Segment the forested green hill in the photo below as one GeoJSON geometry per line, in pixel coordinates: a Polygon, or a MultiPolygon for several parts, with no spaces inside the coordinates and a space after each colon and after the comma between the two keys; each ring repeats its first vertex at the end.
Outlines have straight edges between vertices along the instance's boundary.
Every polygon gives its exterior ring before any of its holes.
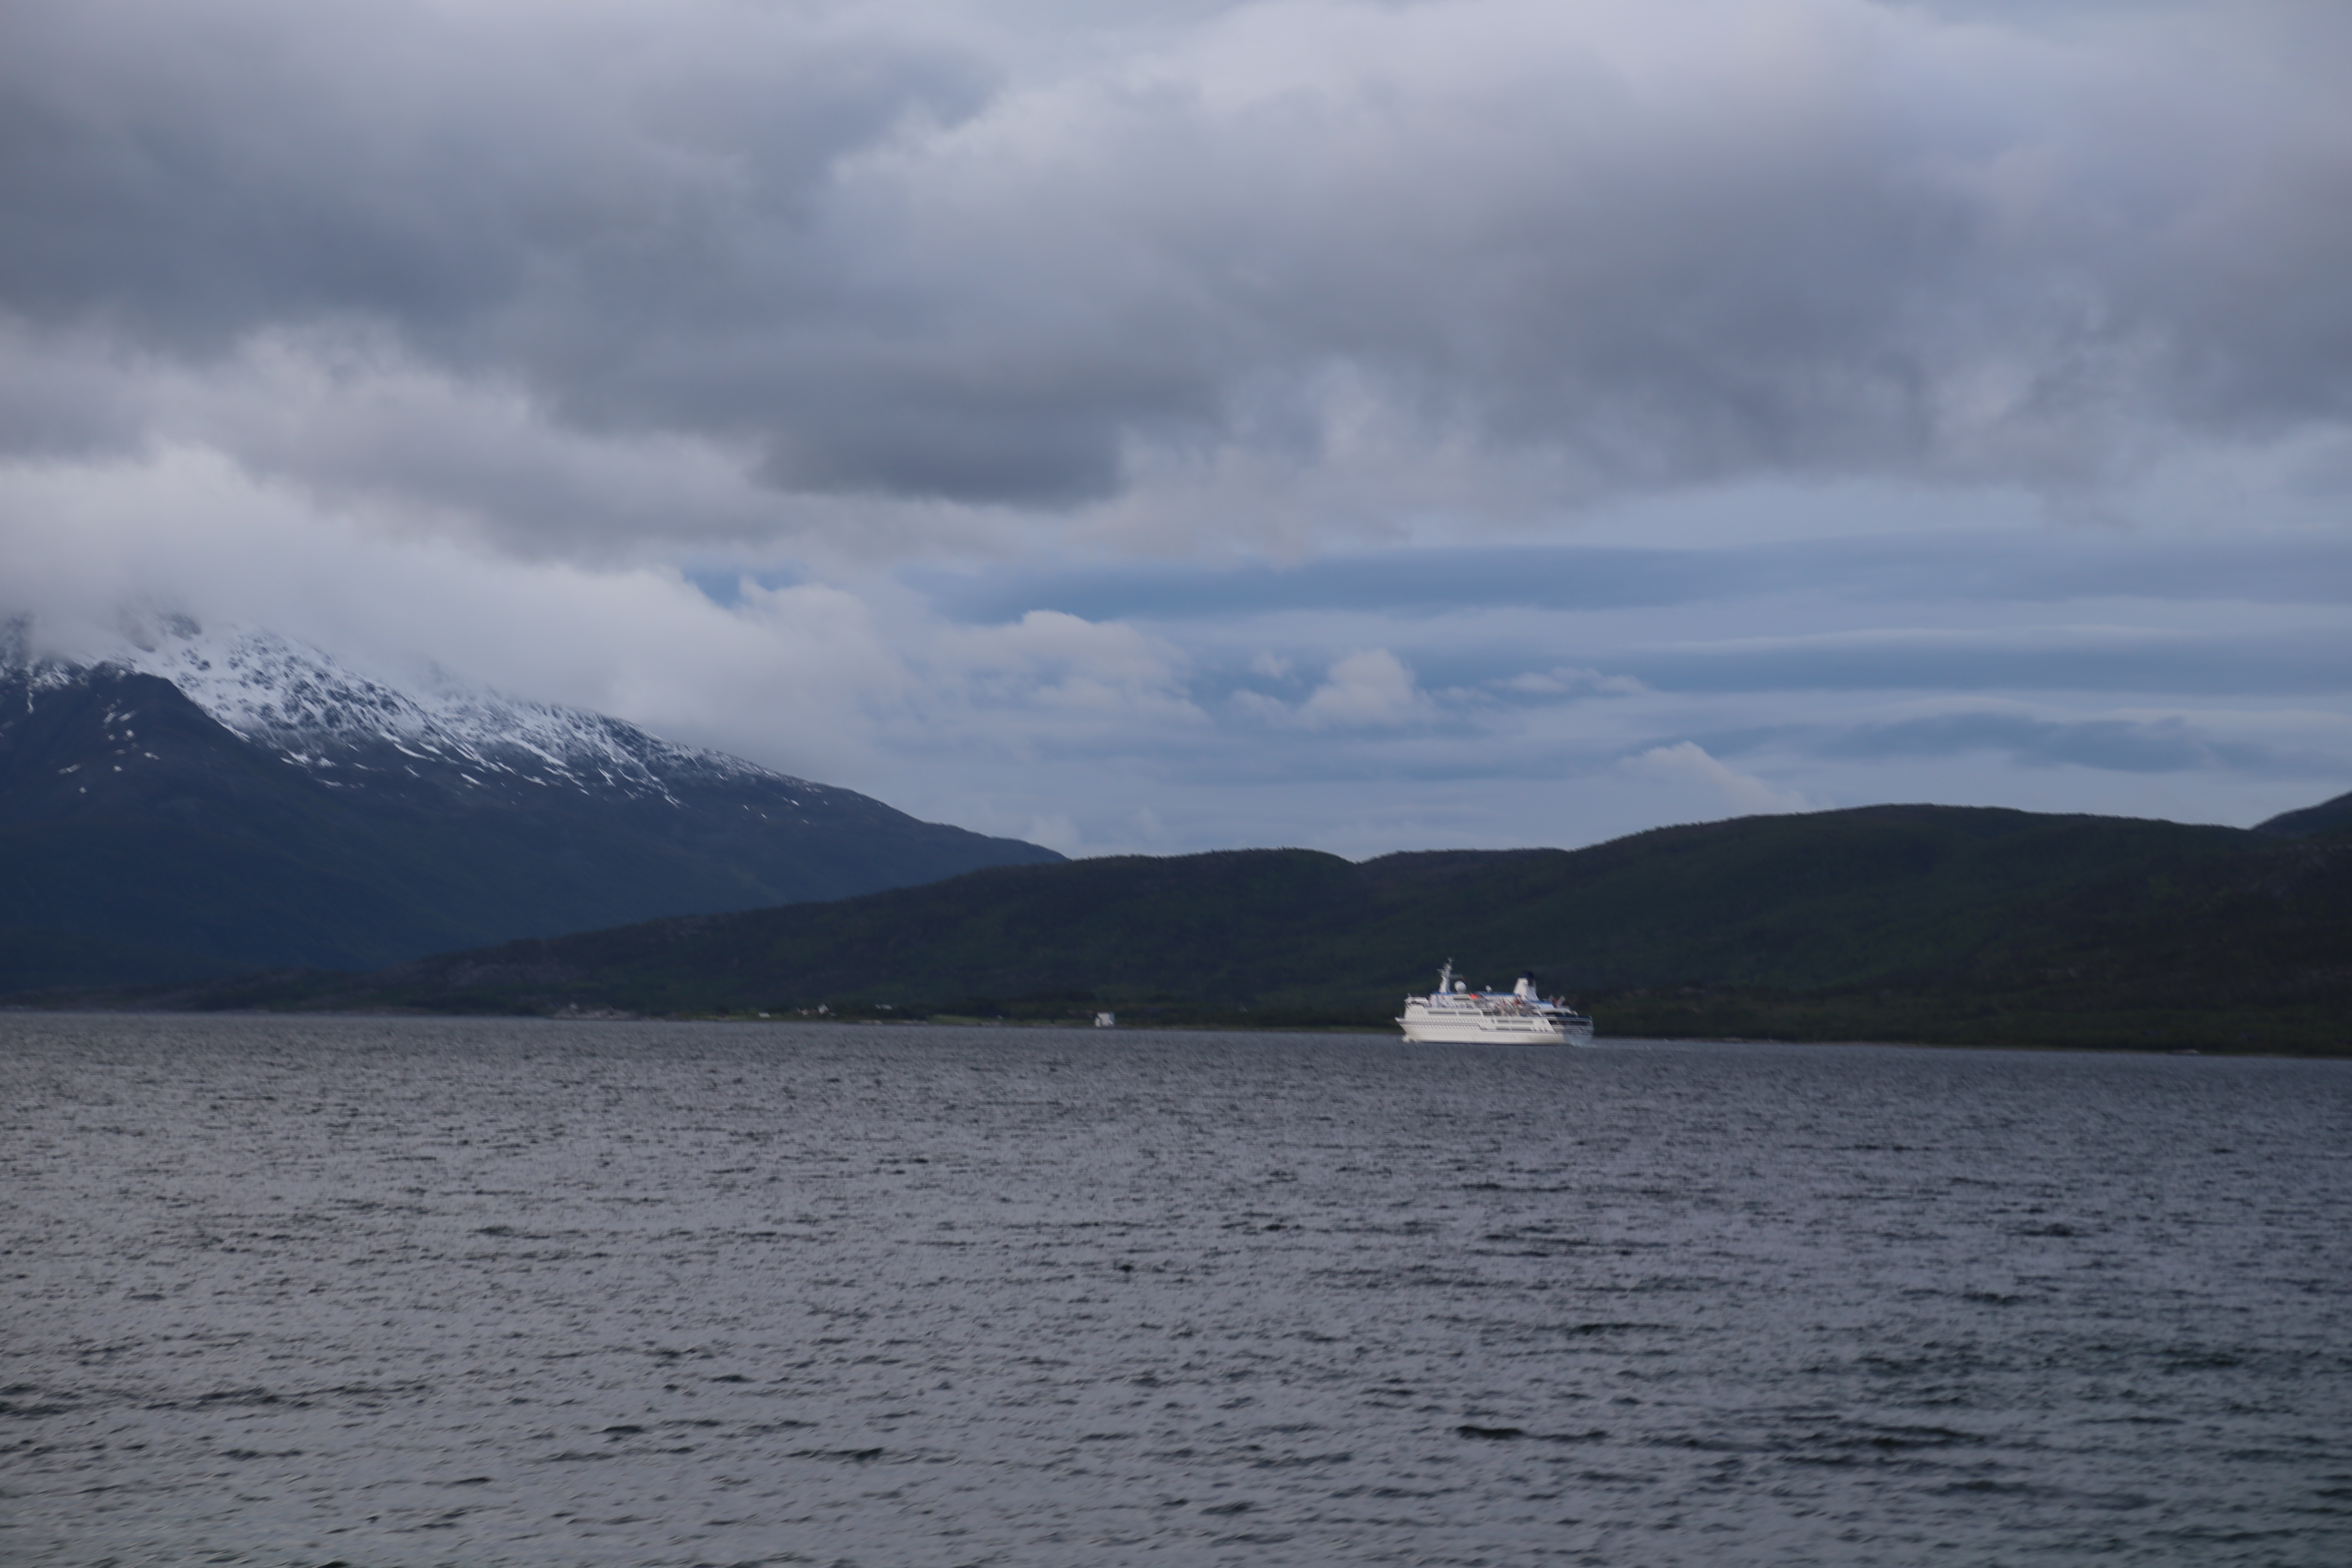
{"type": "Polygon", "coordinates": [[[1100,1005],[1133,1021],[1381,1023],[1449,956],[1472,981],[1505,986],[1524,969],[1595,1010],[1603,1031],[2352,1050],[2352,833],[2268,832],[1990,809],[1891,806],[1664,828],[1581,850],[1402,853],[1358,865],[1314,851],[1270,850],[994,868],[936,884],[831,902],[674,920],[438,957],[359,980],[311,975],[179,995],[185,1003],[546,1012],[577,1007],[661,1014],[829,1009],[834,1016],[1074,1017],[1100,1005]]]}

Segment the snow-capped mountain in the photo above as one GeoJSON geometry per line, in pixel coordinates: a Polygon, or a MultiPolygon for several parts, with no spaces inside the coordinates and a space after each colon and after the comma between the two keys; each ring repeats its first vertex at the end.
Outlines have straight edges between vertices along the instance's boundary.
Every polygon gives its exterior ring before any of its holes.
{"type": "Polygon", "coordinates": [[[426,691],[404,690],[355,673],[319,649],[257,627],[204,627],[175,615],[128,631],[120,646],[95,662],[166,679],[217,722],[336,788],[379,789],[415,780],[475,791],[504,792],[520,784],[682,805],[676,787],[697,782],[765,780],[790,789],[789,804],[825,798],[825,786],[780,774],[721,752],[675,746],[625,722],[589,710],[518,699],[444,677],[426,691]]]}
{"type": "Polygon", "coordinates": [[[436,950],[653,919],[835,898],[933,880],[988,866],[1058,859],[1052,850],[912,818],[865,795],[777,773],[725,754],[677,746],[607,716],[441,680],[419,691],[357,674],[325,653],[257,627],[207,628],[176,617],[136,629],[93,658],[39,657],[26,622],[0,623],[0,992],[47,983],[272,965],[369,967],[436,950]]]}

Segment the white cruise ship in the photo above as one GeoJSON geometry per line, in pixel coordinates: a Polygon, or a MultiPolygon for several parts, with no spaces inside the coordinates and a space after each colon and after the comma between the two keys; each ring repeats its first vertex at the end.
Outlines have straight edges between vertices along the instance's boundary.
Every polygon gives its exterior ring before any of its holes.
{"type": "Polygon", "coordinates": [[[1593,1021],[1557,1000],[1538,996],[1531,974],[1523,974],[1509,993],[1475,992],[1454,979],[1450,958],[1441,971],[1437,991],[1426,996],[1407,996],[1399,1024],[1407,1040],[1420,1043],[1589,1045],[1593,1037],[1593,1021]]]}

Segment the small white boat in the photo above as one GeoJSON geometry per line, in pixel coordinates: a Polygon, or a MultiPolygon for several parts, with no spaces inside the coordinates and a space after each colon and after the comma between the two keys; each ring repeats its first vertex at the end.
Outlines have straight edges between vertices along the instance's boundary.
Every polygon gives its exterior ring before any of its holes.
{"type": "Polygon", "coordinates": [[[1402,1016],[1396,1019],[1407,1040],[1420,1043],[1589,1045],[1593,1037],[1592,1019],[1568,1007],[1560,998],[1543,998],[1536,993],[1532,973],[1522,975],[1510,993],[1476,992],[1454,979],[1450,958],[1441,971],[1437,991],[1426,996],[1407,996],[1402,1016]]]}

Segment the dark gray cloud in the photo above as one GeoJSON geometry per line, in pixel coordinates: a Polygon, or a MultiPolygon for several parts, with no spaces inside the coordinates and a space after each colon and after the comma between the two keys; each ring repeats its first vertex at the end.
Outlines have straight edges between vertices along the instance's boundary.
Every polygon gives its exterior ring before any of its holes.
{"type": "MultiPolygon", "coordinates": [[[[1696,32],[1651,5],[1139,9],[1131,37],[1069,47],[1053,11],[877,13],[864,20],[753,5],[320,6],[286,0],[17,1],[0,47],[0,310],[37,330],[90,335],[118,353],[205,361],[260,332],[361,321],[447,374],[509,384],[583,431],[677,431],[723,443],[774,488],[1052,507],[1118,490],[1142,448],[1337,462],[1350,409],[1368,402],[1430,445],[1548,452],[1558,494],[1779,473],[1869,473],[2086,487],[2178,439],[2263,438],[2352,414],[2352,146],[2340,105],[2347,30],[2329,5],[2068,7],[2064,27],[2018,8],[1753,0],[1696,32]]],[[[1,436],[26,447],[65,438],[32,416],[1,436]]]]}
{"type": "Polygon", "coordinates": [[[756,11],[681,7],[682,38],[655,12],[631,17],[612,8],[308,6],[259,0],[81,5],[35,3],[11,7],[0,71],[0,197],[10,222],[0,255],[0,298],[27,320],[102,325],[137,345],[202,353],[266,326],[352,314],[385,322],[441,356],[544,356],[554,381],[590,371],[596,340],[659,365],[663,346],[761,323],[745,315],[782,295],[771,265],[791,269],[799,247],[776,237],[806,230],[833,167],[912,119],[950,120],[985,101],[985,67],[936,46],[759,23],[756,11]]]}

